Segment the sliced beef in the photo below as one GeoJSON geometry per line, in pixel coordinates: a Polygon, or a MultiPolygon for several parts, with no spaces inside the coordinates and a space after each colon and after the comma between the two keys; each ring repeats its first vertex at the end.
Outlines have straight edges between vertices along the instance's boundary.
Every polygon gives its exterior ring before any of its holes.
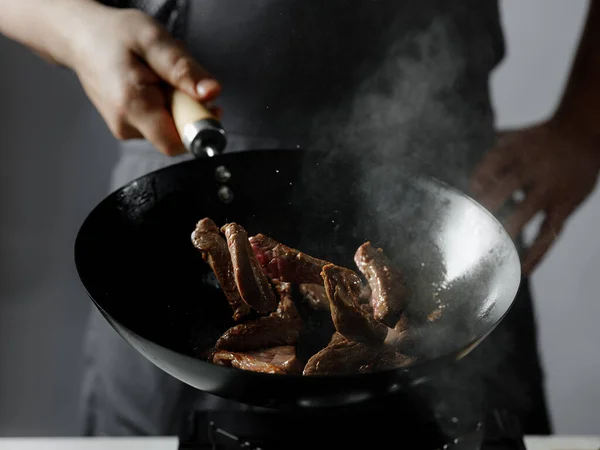
{"type": "Polygon", "coordinates": [[[226,331],[216,343],[216,348],[234,351],[246,351],[275,346],[290,345],[297,343],[299,333],[301,326],[301,322],[282,318],[271,314],[270,316],[246,323],[237,325],[226,331]]]}
{"type": "Polygon", "coordinates": [[[302,369],[301,365],[296,357],[295,346],[280,346],[271,348],[242,353],[223,350],[216,352],[213,357],[213,363],[220,365],[232,366],[239,369],[256,372],[260,372],[274,374],[300,374],[302,369]]]}
{"type": "Polygon", "coordinates": [[[314,375],[335,375],[365,373],[365,362],[368,363],[373,357],[373,353],[372,348],[365,344],[361,343],[352,342],[338,337],[336,342],[329,345],[309,359],[303,370],[303,375],[307,376],[314,375]]]}
{"type": "Polygon", "coordinates": [[[395,349],[383,346],[375,346],[350,341],[340,334],[336,332],[328,346],[309,359],[303,371],[303,375],[341,375],[363,373],[370,373],[385,370],[389,370],[407,366],[415,360],[399,353],[395,349]]]}
{"type": "Polygon", "coordinates": [[[280,346],[297,344],[299,334],[302,327],[302,322],[299,314],[291,297],[291,285],[287,283],[274,283],[280,298],[277,310],[268,316],[234,326],[225,332],[214,346],[218,349],[242,352],[280,346]]]}
{"type": "Polygon", "coordinates": [[[439,329],[435,323],[427,322],[421,324],[411,323],[404,314],[394,329],[396,335],[389,334],[385,341],[386,345],[394,348],[404,354],[411,356],[419,357],[423,352],[427,347],[427,343],[431,341],[432,336],[436,337],[433,342],[439,341],[439,329]]]}
{"type": "Polygon", "coordinates": [[[410,328],[408,319],[404,314],[398,321],[393,329],[389,329],[388,333],[384,342],[386,346],[392,347],[403,351],[409,342],[412,341],[414,333],[410,328]]]}
{"type": "Polygon", "coordinates": [[[299,284],[299,291],[302,296],[307,303],[315,310],[320,311],[330,311],[329,301],[324,286],[317,284],[299,284]]]}
{"type": "Polygon", "coordinates": [[[229,223],[221,228],[226,238],[233,266],[234,279],[237,287],[242,299],[253,309],[261,314],[268,314],[276,309],[278,302],[272,288],[255,255],[249,242],[247,234],[243,227],[235,223],[229,223]]]}
{"type": "Polygon", "coordinates": [[[288,247],[263,234],[259,234],[250,238],[250,242],[255,255],[267,275],[272,279],[284,282],[297,283],[306,283],[323,284],[321,273],[322,268],[329,263],[325,261],[317,259],[303,253],[298,250],[288,247]]]}
{"type": "Polygon", "coordinates": [[[393,264],[381,249],[373,247],[370,242],[366,242],[365,244],[361,245],[355,254],[354,260],[357,266],[367,279],[371,288],[371,303],[373,310],[374,317],[389,326],[394,327],[400,316],[404,308],[406,289],[403,275],[393,264]]]}
{"type": "Polygon", "coordinates": [[[349,340],[354,342],[377,343],[382,343],[388,334],[393,331],[377,320],[361,307],[358,298],[363,285],[357,274],[348,269],[330,264],[323,267],[322,274],[327,295],[330,302],[331,316],[336,330],[349,340]]]}
{"type": "Polygon", "coordinates": [[[344,342],[348,342],[348,341],[343,335],[338,332],[335,332],[332,336],[330,341],[328,345],[333,345],[344,342]]]}
{"type": "Polygon", "coordinates": [[[233,311],[233,317],[235,321],[239,321],[250,312],[250,307],[241,297],[236,285],[232,263],[226,240],[220,233],[218,228],[214,222],[208,218],[203,218],[197,225],[192,235],[192,241],[194,245],[202,254],[203,259],[209,264],[215,275],[233,311]]]}

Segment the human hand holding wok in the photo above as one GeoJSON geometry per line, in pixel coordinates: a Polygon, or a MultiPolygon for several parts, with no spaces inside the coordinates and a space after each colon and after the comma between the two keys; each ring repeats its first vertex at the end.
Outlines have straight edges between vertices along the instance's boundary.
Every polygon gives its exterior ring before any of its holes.
{"type": "MultiPolygon", "coordinates": [[[[174,156],[185,151],[168,107],[168,86],[181,90],[197,101],[211,101],[219,95],[220,85],[180,44],[171,37],[165,28],[149,16],[137,10],[123,10],[94,5],[94,11],[81,16],[85,24],[66,62],[77,74],[85,91],[104,119],[114,136],[121,140],[145,138],[164,154],[174,156]]],[[[211,108],[212,113],[219,117],[220,112],[217,108],[211,108]]]]}
{"type": "Polygon", "coordinates": [[[525,195],[504,222],[505,229],[513,238],[520,234],[531,219],[542,211],[546,216],[533,243],[522,259],[523,274],[530,275],[550,248],[563,228],[568,217],[586,198],[593,190],[597,180],[600,167],[600,148],[592,136],[558,121],[549,121],[532,127],[502,132],[495,148],[489,152],[476,168],[471,179],[471,189],[476,198],[492,212],[496,212],[520,189],[525,195]]]}

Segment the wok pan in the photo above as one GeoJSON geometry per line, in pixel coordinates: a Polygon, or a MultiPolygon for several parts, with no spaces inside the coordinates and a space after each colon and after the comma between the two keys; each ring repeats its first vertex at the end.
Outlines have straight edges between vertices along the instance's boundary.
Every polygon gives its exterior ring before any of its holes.
{"type": "Polygon", "coordinates": [[[378,202],[364,202],[365,188],[360,182],[363,166],[350,159],[340,159],[327,169],[330,176],[315,169],[328,155],[304,150],[250,150],[183,162],[145,175],[113,192],[93,209],[80,228],[75,244],[75,261],[80,279],[96,307],[111,325],[130,345],[161,369],[199,390],[251,405],[271,407],[314,407],[350,404],[410,388],[448,364],[465,356],[495,328],[509,309],[520,285],[520,262],[515,246],[499,222],[477,202],[439,181],[407,172],[374,188],[395,208],[382,210],[378,202]],[[256,373],[210,364],[197,356],[232,325],[231,311],[210,270],[189,239],[197,221],[208,216],[218,224],[234,221],[244,226],[250,234],[263,233],[314,256],[354,269],[352,258],[357,247],[368,239],[383,249],[404,272],[409,292],[409,313],[420,325],[419,360],[408,368],[344,376],[299,376],[256,373]],[[331,167],[344,176],[334,178],[331,167]],[[431,322],[433,311],[439,312],[431,322]]]}

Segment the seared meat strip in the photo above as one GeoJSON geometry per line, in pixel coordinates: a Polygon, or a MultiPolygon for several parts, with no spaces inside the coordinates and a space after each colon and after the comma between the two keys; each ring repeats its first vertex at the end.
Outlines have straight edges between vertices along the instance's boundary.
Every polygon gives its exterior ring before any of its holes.
{"type": "Polygon", "coordinates": [[[340,333],[335,333],[329,345],[309,359],[303,371],[303,375],[340,375],[345,374],[368,373],[404,367],[413,362],[414,359],[401,354],[394,349],[383,346],[372,346],[362,343],[352,342],[346,339],[340,333]]]}
{"type": "Polygon", "coordinates": [[[275,346],[287,345],[291,345],[297,342],[301,324],[300,320],[284,319],[275,315],[271,315],[245,324],[240,324],[233,327],[226,331],[216,344],[216,349],[223,349],[235,351],[246,351],[275,346]]]}
{"type": "Polygon", "coordinates": [[[311,307],[316,310],[326,311],[330,311],[329,301],[325,289],[322,285],[314,284],[299,284],[299,290],[302,296],[311,307]]]}
{"type": "Polygon", "coordinates": [[[288,247],[263,234],[259,234],[250,238],[250,242],[253,250],[264,271],[271,279],[285,282],[296,283],[311,283],[323,285],[323,281],[320,274],[323,267],[329,263],[325,261],[317,259],[303,253],[298,250],[288,247]]]}
{"type": "Polygon", "coordinates": [[[372,246],[370,242],[365,242],[355,253],[354,260],[358,268],[364,275],[369,283],[372,292],[371,297],[371,302],[375,319],[380,321],[393,328],[400,317],[403,310],[406,291],[403,275],[392,263],[383,252],[382,249],[377,249],[372,246]]]}
{"type": "Polygon", "coordinates": [[[235,223],[230,223],[223,226],[222,230],[225,235],[231,256],[232,263],[234,268],[234,279],[242,299],[255,310],[261,314],[267,314],[275,310],[277,306],[277,300],[269,282],[254,254],[250,245],[247,234],[243,227],[235,223]]]}
{"type": "Polygon", "coordinates": [[[214,222],[208,218],[203,218],[197,225],[192,235],[192,241],[195,247],[201,251],[203,259],[210,265],[233,311],[233,317],[235,321],[239,321],[250,312],[250,308],[247,303],[243,301],[240,295],[235,282],[233,267],[226,240],[220,233],[218,228],[214,222]]]}
{"type": "Polygon", "coordinates": [[[330,346],[344,342],[348,342],[348,341],[343,335],[338,332],[335,332],[332,336],[330,341],[328,344],[328,346],[330,346]]]}
{"type": "Polygon", "coordinates": [[[393,330],[397,333],[395,334],[390,333],[386,339],[385,344],[396,349],[404,354],[412,356],[418,356],[422,351],[423,342],[427,342],[427,336],[435,335],[435,331],[431,328],[437,326],[433,323],[429,322],[422,324],[411,323],[407,316],[403,314],[393,330]]]}
{"type": "Polygon", "coordinates": [[[330,302],[331,316],[336,330],[349,340],[357,342],[382,343],[391,330],[386,326],[376,320],[360,306],[358,299],[362,286],[361,281],[357,274],[348,269],[330,264],[323,267],[322,274],[326,291],[330,302]]]}
{"type": "Polygon", "coordinates": [[[226,331],[214,346],[219,349],[242,352],[279,346],[296,344],[302,324],[299,314],[291,298],[291,286],[286,283],[276,284],[277,289],[282,295],[277,311],[266,317],[235,326],[226,331]]]}
{"type": "Polygon", "coordinates": [[[363,366],[373,358],[373,353],[372,348],[365,344],[361,343],[351,342],[338,336],[337,340],[310,358],[304,368],[303,375],[334,375],[364,373],[363,366]]]}
{"type": "Polygon", "coordinates": [[[214,364],[231,366],[240,369],[250,371],[274,374],[300,374],[302,368],[296,357],[294,346],[281,346],[244,353],[221,350],[215,353],[212,360],[214,364]]]}

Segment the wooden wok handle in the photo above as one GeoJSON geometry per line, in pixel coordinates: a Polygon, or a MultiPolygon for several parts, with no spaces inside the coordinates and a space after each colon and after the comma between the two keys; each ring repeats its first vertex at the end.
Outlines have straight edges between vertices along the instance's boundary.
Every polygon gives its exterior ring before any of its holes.
{"type": "Polygon", "coordinates": [[[173,90],[171,100],[171,111],[177,130],[186,149],[192,153],[197,157],[211,157],[222,152],[227,144],[225,131],[220,122],[206,107],[182,91],[173,90]]]}

